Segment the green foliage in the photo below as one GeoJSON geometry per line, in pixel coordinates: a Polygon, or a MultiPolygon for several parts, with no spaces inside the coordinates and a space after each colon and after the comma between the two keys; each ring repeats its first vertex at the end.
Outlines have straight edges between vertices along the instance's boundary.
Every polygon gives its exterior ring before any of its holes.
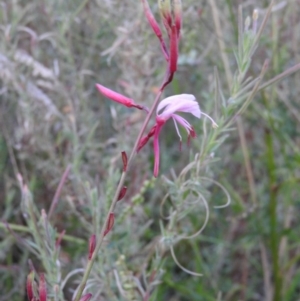
{"type": "MultiPolygon", "coordinates": [[[[252,1],[252,6],[238,7],[235,1],[183,1],[183,27],[180,45],[178,73],[164,95],[190,93],[196,96],[202,110],[214,118],[219,127],[215,129],[204,115],[198,124],[193,124],[198,136],[179,153],[176,133],[170,123],[162,132],[161,143],[162,174],[157,180],[152,177],[153,149],[147,146],[138,153],[126,177],[127,194],[117,205],[113,230],[106,236],[86,286],[86,291],[93,294],[93,300],[269,300],[297,300],[299,292],[299,224],[298,219],[300,174],[299,137],[300,109],[298,100],[299,86],[298,44],[299,8],[294,0],[263,8],[261,1],[252,1]]],[[[121,151],[130,152],[145,115],[109,102],[97,94],[94,85],[98,82],[130,97],[140,104],[150,107],[162,78],[165,65],[157,40],[145,20],[141,2],[132,0],[82,1],[15,1],[2,1],[0,13],[0,219],[0,300],[26,300],[25,282],[30,269],[45,273],[49,300],[72,300],[88,260],[88,241],[92,234],[99,234],[119,182],[122,168],[121,151]]],[[[156,16],[155,1],[148,1],[156,16]]]]}

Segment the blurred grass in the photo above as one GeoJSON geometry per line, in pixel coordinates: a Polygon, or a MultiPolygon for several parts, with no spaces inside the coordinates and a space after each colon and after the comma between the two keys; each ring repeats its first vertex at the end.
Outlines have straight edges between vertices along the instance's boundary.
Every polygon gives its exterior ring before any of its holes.
{"type": "MultiPolygon", "coordinates": [[[[42,235],[47,235],[41,216],[41,209],[49,210],[58,184],[66,167],[71,164],[72,170],[64,186],[55,211],[50,221],[55,234],[49,241],[51,260],[57,255],[53,246],[58,233],[65,229],[71,240],[63,240],[59,255],[60,273],[49,272],[48,282],[50,297],[54,298],[53,287],[71,272],[83,267],[87,256],[88,236],[98,231],[105,211],[115,189],[121,167],[120,152],[130,150],[144,116],[120,107],[97,95],[93,85],[98,82],[133,98],[138,102],[149,105],[153,99],[155,90],[163,75],[163,59],[157,42],[144,18],[141,3],[132,0],[80,1],[1,1],[0,20],[1,37],[0,49],[0,220],[11,224],[11,232],[7,231],[2,223],[0,229],[0,300],[25,300],[25,283],[31,262],[38,272],[47,271],[45,255],[41,256],[42,247],[35,249],[36,242],[28,232],[32,233],[21,196],[17,175],[21,174],[33,195],[35,216],[42,235]]],[[[203,233],[192,241],[182,241],[174,246],[179,262],[185,267],[203,274],[201,278],[189,276],[176,266],[168,249],[160,246],[161,253],[155,249],[162,236],[159,226],[159,206],[168,190],[172,191],[171,200],[177,204],[177,197],[188,198],[181,190],[183,181],[174,179],[174,187],[163,181],[150,182],[153,161],[151,145],[139,154],[130,173],[127,195],[120,205],[113,235],[107,240],[89,284],[95,300],[136,300],[139,295],[132,281],[134,277],[141,279],[142,286],[152,292],[149,300],[238,300],[293,301],[299,299],[299,226],[300,136],[299,73],[295,73],[277,84],[259,92],[240,120],[243,131],[234,124],[221,145],[212,145],[209,162],[202,175],[211,177],[224,185],[232,198],[231,206],[218,211],[212,207],[225,203],[225,197],[218,187],[200,182],[209,201],[210,219],[203,233]],[[120,277],[119,282],[127,287],[126,293],[121,296],[116,274],[120,277]],[[156,276],[153,287],[146,284],[154,270],[156,276]],[[120,258],[125,255],[125,264],[120,258]]],[[[168,88],[166,94],[190,93],[196,96],[204,112],[220,113],[212,100],[216,98],[215,76],[217,67],[220,87],[226,100],[231,96],[218,41],[222,38],[226,47],[225,52],[232,71],[236,69],[234,54],[238,39],[238,1],[230,0],[217,4],[223,33],[220,37],[215,29],[210,1],[185,0],[184,5],[184,25],[180,48],[179,69],[174,81],[168,88]]],[[[277,2],[265,29],[247,75],[255,77],[259,74],[265,59],[269,60],[265,82],[299,62],[299,6],[296,0],[277,2]]],[[[176,134],[170,124],[163,130],[161,173],[170,179],[193,160],[213,134],[203,120],[194,126],[198,136],[190,148],[185,147],[179,152],[176,134]]],[[[178,233],[194,233],[203,220],[203,206],[193,212],[174,226],[178,233]]],[[[263,19],[268,3],[254,0],[243,4],[243,16],[251,15],[254,8],[259,8],[259,23],[263,19]]],[[[81,276],[79,270],[69,280],[61,293],[69,301],[81,276]]],[[[149,1],[157,17],[156,1],[149,1]]]]}

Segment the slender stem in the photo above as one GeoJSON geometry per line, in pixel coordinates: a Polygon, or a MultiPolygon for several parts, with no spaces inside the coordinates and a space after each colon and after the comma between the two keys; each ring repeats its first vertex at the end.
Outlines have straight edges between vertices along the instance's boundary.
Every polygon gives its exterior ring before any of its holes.
{"type": "Polygon", "coordinates": [[[67,178],[71,168],[71,166],[69,165],[64,172],[62,177],[60,181],[54,196],[48,213],[48,220],[50,220],[53,213],[59,200],[60,195],[64,184],[67,178]]]}
{"type": "Polygon", "coordinates": [[[219,13],[215,0],[210,0],[209,2],[212,9],[212,14],[215,27],[218,39],[218,40],[220,51],[221,58],[224,66],[228,88],[230,89],[232,81],[232,72],[231,72],[229,60],[226,54],[226,48],[224,40],[224,36],[222,30],[222,28],[220,22],[219,13]]]}
{"type": "Polygon", "coordinates": [[[279,81],[282,80],[288,76],[289,76],[294,73],[300,70],[300,63],[299,63],[295,65],[294,66],[289,68],[283,72],[274,77],[268,81],[259,86],[258,91],[260,91],[273,84],[274,84],[279,81]]]}
{"type": "MultiPolygon", "coordinates": [[[[14,231],[29,233],[33,232],[31,230],[31,229],[26,226],[25,226],[14,224],[4,222],[0,222],[0,228],[4,229],[8,231],[7,227],[8,228],[14,231]]],[[[64,235],[62,238],[63,240],[73,242],[79,244],[86,244],[86,241],[84,240],[83,239],[68,235],[64,235]]],[[[58,233],[57,232],[56,237],[59,237],[60,234],[58,233]]]]}
{"type": "Polygon", "coordinates": [[[33,206],[33,202],[31,194],[28,192],[23,192],[24,203],[26,204],[29,215],[30,220],[32,223],[32,233],[34,237],[35,241],[39,243],[39,246],[41,250],[41,252],[44,252],[42,251],[47,249],[45,248],[44,247],[44,241],[40,232],[40,231],[36,217],[35,213],[35,209],[33,206]]]}
{"type": "Polygon", "coordinates": [[[246,171],[247,178],[249,186],[251,199],[252,201],[252,205],[257,205],[257,201],[255,184],[251,162],[247,144],[247,141],[245,136],[245,132],[242,119],[241,120],[241,116],[238,116],[236,122],[237,120],[237,124],[240,140],[241,146],[243,154],[246,171]]]}
{"type": "MultiPolygon", "coordinates": [[[[163,89],[160,89],[146,118],[142,126],[136,139],[135,143],[128,160],[127,170],[122,172],[120,180],[113,199],[110,207],[107,214],[100,233],[97,239],[97,244],[91,258],[88,262],[86,266],[84,274],[74,301],[79,301],[81,297],[92,268],[94,263],[103,241],[104,237],[104,232],[109,219],[110,214],[113,213],[115,207],[118,200],[119,195],[124,183],[127,173],[128,168],[129,168],[136,153],[139,142],[146,128],[155,109],[162,93],[163,89]]],[[[164,84],[161,86],[164,87],[164,84]]]]}
{"type": "Polygon", "coordinates": [[[277,215],[277,203],[276,178],[275,169],[276,171],[275,157],[273,147],[273,139],[271,131],[267,131],[265,139],[267,149],[266,153],[269,178],[270,204],[269,202],[270,218],[270,246],[272,257],[273,268],[274,282],[274,294],[273,301],[281,301],[281,280],[279,260],[279,237],[277,229],[277,222],[278,224],[277,215]]]}
{"type": "MultiPolygon", "coordinates": [[[[281,295],[282,281],[280,269],[280,257],[279,253],[281,237],[278,232],[277,203],[277,192],[278,190],[276,180],[276,165],[274,148],[273,144],[274,128],[274,121],[272,113],[274,109],[275,103],[277,99],[276,91],[275,86],[272,86],[271,92],[269,100],[266,107],[270,113],[268,116],[268,122],[271,130],[268,129],[266,133],[266,145],[267,165],[269,177],[269,193],[270,197],[269,201],[270,223],[270,246],[272,258],[274,290],[273,297],[273,301],[278,301],[282,300],[281,295]]],[[[279,60],[278,53],[278,40],[279,30],[277,26],[278,22],[276,14],[272,14],[272,51],[273,55],[272,60],[272,68],[277,74],[279,70],[278,64],[279,60]]]]}

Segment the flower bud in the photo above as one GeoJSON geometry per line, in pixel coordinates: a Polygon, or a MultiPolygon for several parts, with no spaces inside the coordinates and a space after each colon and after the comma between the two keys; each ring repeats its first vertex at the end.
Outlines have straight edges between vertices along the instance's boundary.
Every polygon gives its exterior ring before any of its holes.
{"type": "Polygon", "coordinates": [[[144,107],[136,104],[133,99],[131,99],[123,95],[118,93],[99,84],[96,84],[96,87],[99,92],[108,98],[127,107],[134,107],[141,110],[145,109],[144,107]]]}
{"type": "Polygon", "coordinates": [[[82,298],[78,301],[89,301],[91,299],[92,295],[93,294],[88,293],[90,294],[87,294],[81,297],[82,298]]]}
{"type": "Polygon", "coordinates": [[[148,3],[147,0],[142,0],[146,17],[149,23],[157,37],[161,37],[162,35],[160,28],[151,11],[148,3]]]}
{"type": "Polygon", "coordinates": [[[158,0],[158,4],[160,13],[162,18],[163,23],[170,37],[171,32],[172,20],[172,11],[171,0],[158,0]]]}
{"type": "Polygon", "coordinates": [[[39,286],[39,301],[47,301],[47,293],[45,277],[43,273],[41,275],[40,273],[39,286]]]}
{"type": "Polygon", "coordinates": [[[138,152],[146,145],[149,140],[155,133],[156,127],[158,126],[154,125],[151,129],[149,133],[145,136],[141,138],[138,145],[137,152],[138,152]]]}
{"type": "Polygon", "coordinates": [[[118,197],[118,201],[121,201],[119,200],[123,199],[124,195],[125,196],[127,189],[127,188],[125,185],[121,190],[118,197]]]}
{"type": "Polygon", "coordinates": [[[168,52],[161,30],[158,23],[157,22],[152,13],[148,3],[147,0],[142,0],[144,8],[145,15],[156,36],[157,36],[160,42],[161,48],[163,53],[166,60],[167,62],[169,58],[168,53],[168,52]]]}
{"type": "Polygon", "coordinates": [[[174,14],[175,24],[177,32],[177,36],[179,37],[182,23],[182,5],[181,0],[173,0],[172,2],[173,6],[173,10],[174,14]]]}
{"type": "Polygon", "coordinates": [[[121,155],[122,154],[123,167],[123,171],[126,172],[127,168],[127,166],[128,160],[127,155],[125,151],[122,151],[121,155]]]}
{"type": "Polygon", "coordinates": [[[90,260],[92,257],[95,249],[96,243],[96,236],[97,235],[93,234],[90,239],[89,242],[89,252],[88,259],[90,260]]]}
{"type": "Polygon", "coordinates": [[[34,299],[33,286],[34,276],[34,272],[32,269],[31,271],[27,277],[26,287],[27,291],[28,300],[30,301],[34,299]]]}
{"type": "Polygon", "coordinates": [[[178,54],[178,36],[177,29],[175,25],[173,25],[171,30],[170,45],[170,54],[169,69],[171,74],[176,72],[177,68],[178,54]]]}
{"type": "Polygon", "coordinates": [[[110,213],[109,218],[107,223],[106,228],[104,232],[104,236],[105,236],[109,233],[112,228],[114,224],[114,213],[110,213]]]}

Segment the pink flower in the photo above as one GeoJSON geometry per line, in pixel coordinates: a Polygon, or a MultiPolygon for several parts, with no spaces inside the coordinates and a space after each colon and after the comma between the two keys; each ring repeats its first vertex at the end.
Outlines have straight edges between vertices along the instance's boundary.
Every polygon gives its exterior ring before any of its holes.
{"type": "Polygon", "coordinates": [[[159,135],[162,128],[165,123],[171,118],[173,119],[177,133],[181,141],[183,141],[178,128],[178,124],[184,127],[188,134],[188,137],[196,138],[196,134],[191,124],[185,119],[175,112],[182,112],[189,113],[196,117],[196,118],[200,118],[202,114],[209,118],[213,123],[213,127],[217,126],[215,122],[207,115],[201,112],[198,102],[195,99],[194,95],[188,94],[182,94],[180,95],[176,95],[166,98],[160,102],[157,108],[156,123],[152,128],[147,136],[143,137],[139,142],[138,151],[145,145],[152,136],[154,136],[154,176],[157,177],[159,170],[160,153],[159,144],[159,135]]]}
{"type": "Polygon", "coordinates": [[[127,97],[114,91],[107,88],[99,84],[96,84],[96,87],[99,92],[108,98],[127,107],[134,107],[138,109],[143,110],[143,109],[147,111],[144,107],[136,104],[133,99],[127,97]]]}

